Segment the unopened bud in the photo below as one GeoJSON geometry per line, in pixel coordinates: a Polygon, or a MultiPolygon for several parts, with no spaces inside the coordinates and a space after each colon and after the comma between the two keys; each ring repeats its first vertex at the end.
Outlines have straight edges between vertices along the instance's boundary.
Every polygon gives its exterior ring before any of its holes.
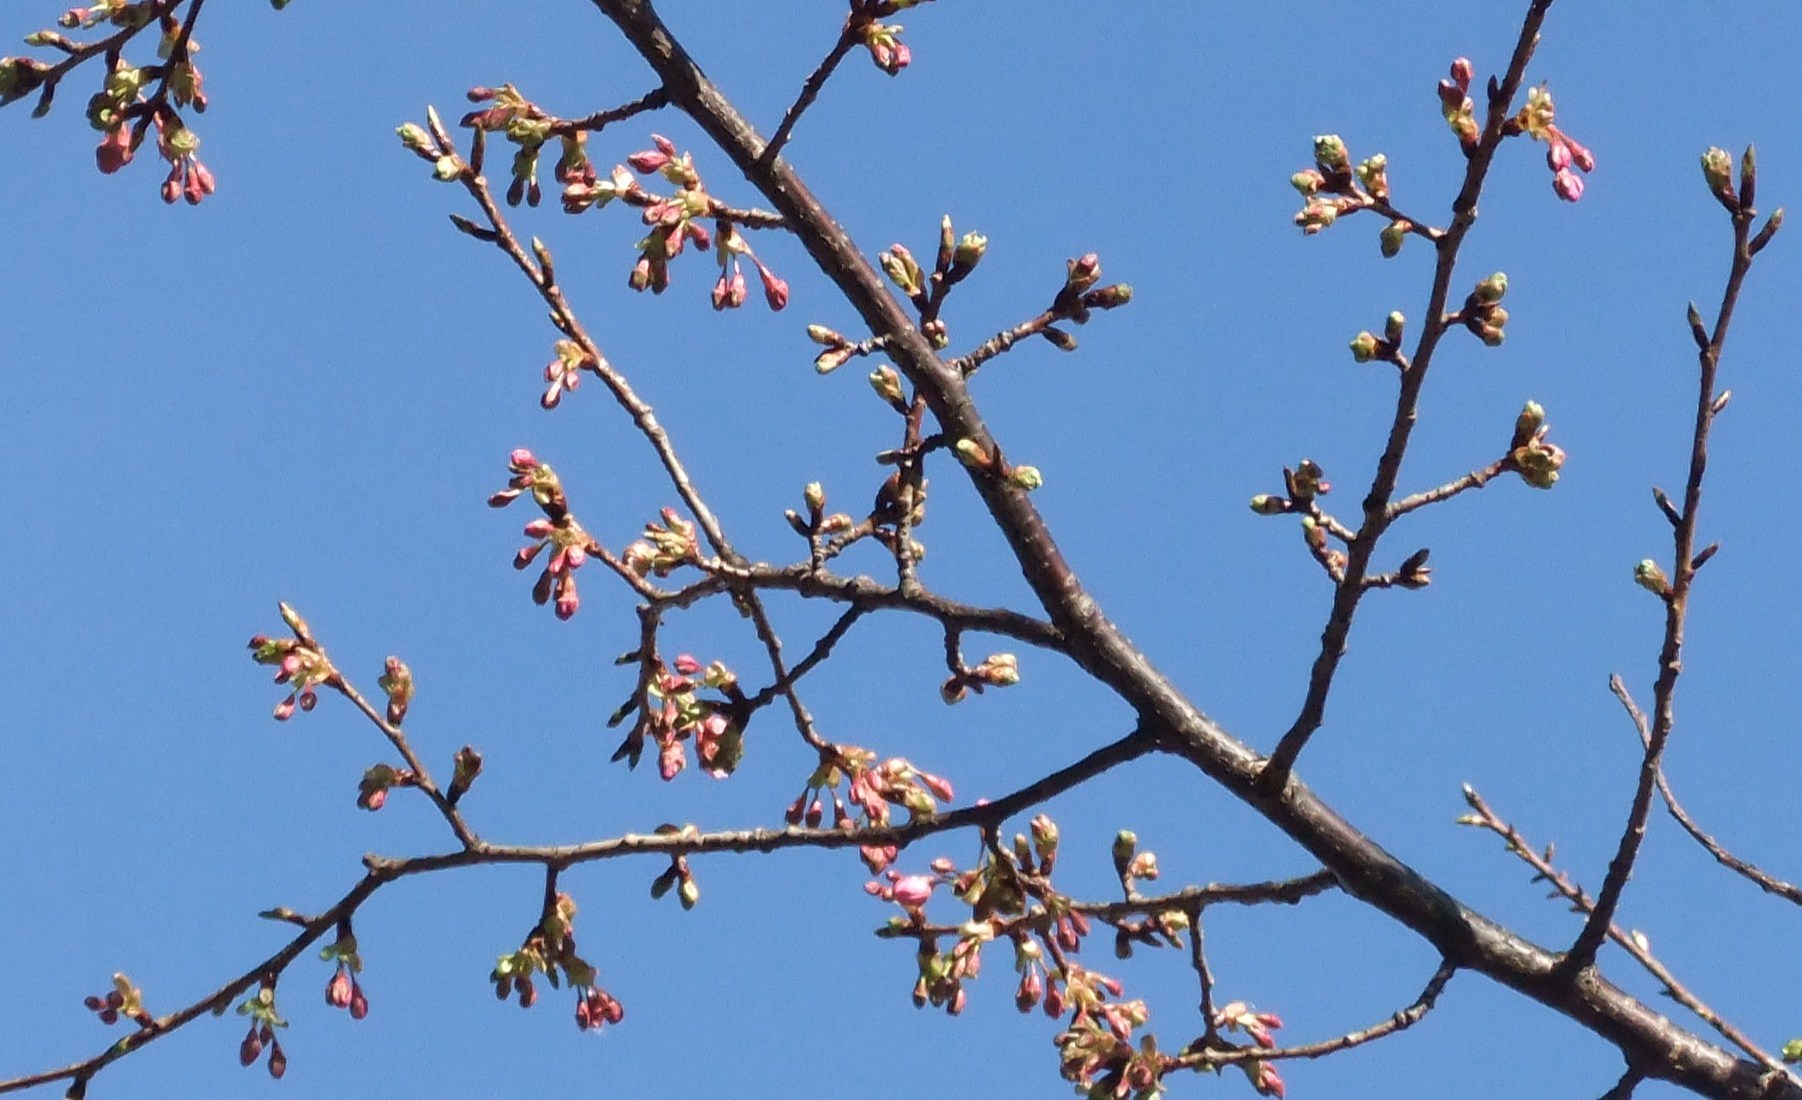
{"type": "Polygon", "coordinates": [[[829,347],[840,347],[850,343],[846,338],[836,331],[826,326],[817,324],[809,324],[806,330],[809,339],[816,343],[829,347]]]}
{"type": "Polygon", "coordinates": [[[1401,312],[1391,312],[1385,320],[1385,340],[1392,345],[1400,343],[1404,334],[1405,318],[1401,312]]]}
{"type": "Polygon", "coordinates": [[[1369,362],[1376,354],[1379,349],[1379,340],[1374,334],[1368,331],[1362,331],[1348,344],[1356,362],[1361,363],[1369,362]]]}
{"type": "Polygon", "coordinates": [[[1652,559],[1644,559],[1637,564],[1634,570],[1634,581],[1642,587],[1660,596],[1667,596],[1670,591],[1668,578],[1660,566],[1652,559]]]}
{"type": "Polygon", "coordinates": [[[905,402],[900,374],[892,367],[884,365],[875,369],[869,376],[869,382],[877,394],[892,406],[904,406],[905,402]]]}
{"type": "Polygon", "coordinates": [[[1321,170],[1330,175],[1342,173],[1350,169],[1348,150],[1339,135],[1319,135],[1314,138],[1314,157],[1321,170]]]}
{"type": "Polygon", "coordinates": [[[804,490],[804,499],[810,510],[817,514],[824,510],[825,494],[821,483],[816,481],[807,484],[804,490]]]}
{"type": "Polygon", "coordinates": [[[1026,465],[1014,467],[1008,475],[1009,482],[1020,489],[1030,492],[1041,488],[1043,484],[1042,474],[1037,467],[1026,465]]]}
{"type": "Polygon", "coordinates": [[[1398,254],[1406,238],[1410,223],[1402,220],[1392,222],[1381,231],[1379,238],[1381,254],[1386,258],[1392,258],[1398,254]]]}
{"type": "Polygon", "coordinates": [[[1505,273],[1498,271],[1477,284],[1474,294],[1480,304],[1492,305],[1501,301],[1508,289],[1508,279],[1505,273]]]}
{"type": "Polygon", "coordinates": [[[1738,202],[1731,181],[1732,163],[1730,155],[1723,149],[1711,146],[1701,157],[1701,165],[1708,187],[1729,210],[1737,209],[1738,202]]]}
{"type": "Polygon", "coordinates": [[[1284,498],[1267,494],[1258,494],[1250,499],[1250,508],[1259,515],[1270,516],[1285,514],[1289,509],[1289,502],[1284,498]]]}

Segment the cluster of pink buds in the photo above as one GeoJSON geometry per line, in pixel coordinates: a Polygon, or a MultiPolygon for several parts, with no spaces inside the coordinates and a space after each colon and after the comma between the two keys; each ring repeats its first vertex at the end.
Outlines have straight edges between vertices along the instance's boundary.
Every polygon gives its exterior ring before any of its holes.
{"type": "Polygon", "coordinates": [[[659,746],[659,774],[666,781],[671,780],[687,766],[687,743],[692,742],[701,769],[716,780],[732,775],[742,759],[744,751],[742,709],[745,699],[734,675],[722,662],[715,661],[704,668],[696,658],[685,653],[675,659],[673,669],[658,665],[646,688],[644,710],[650,734],[659,746]],[[702,699],[698,693],[705,688],[718,691],[726,697],[724,701],[702,699]]]}
{"type": "Polygon", "coordinates": [[[597,985],[598,971],[576,953],[572,924],[578,908],[570,895],[558,893],[551,902],[539,924],[518,951],[500,957],[491,975],[499,1001],[515,997],[522,1008],[530,1008],[537,1000],[536,974],[543,973],[554,987],[559,984],[559,974],[577,995],[576,1022],[581,1030],[599,1029],[603,1024],[620,1022],[625,1014],[621,1003],[597,985]]]}
{"type": "MultiPolygon", "coordinates": [[[[1268,1050],[1274,1049],[1278,1046],[1272,1031],[1283,1027],[1282,1019],[1274,1013],[1256,1011],[1246,1002],[1234,1001],[1217,1008],[1210,1023],[1213,1028],[1231,1031],[1240,1030],[1247,1034],[1258,1047],[1268,1050]]],[[[1273,1063],[1262,1059],[1249,1059],[1238,1063],[1259,1095],[1283,1097],[1287,1087],[1273,1063]]]]}
{"type": "Polygon", "coordinates": [[[166,125],[159,114],[157,121],[159,152],[170,165],[170,170],[161,188],[161,198],[172,205],[180,198],[190,205],[196,205],[216,190],[216,182],[212,172],[196,156],[201,141],[193,131],[177,121],[166,125]]]}
{"type": "Polygon", "coordinates": [[[712,291],[712,305],[717,310],[741,307],[748,298],[748,285],[743,270],[742,261],[748,260],[757,271],[766,303],[772,311],[781,311],[789,301],[789,285],[774,274],[754,252],[742,233],[729,221],[721,219],[717,222],[716,254],[721,267],[721,274],[712,291]]]}
{"type": "Polygon", "coordinates": [[[313,637],[307,624],[291,606],[282,602],[278,609],[295,636],[291,638],[273,638],[263,635],[254,636],[248,644],[257,663],[277,666],[275,683],[290,685],[290,694],[274,708],[273,715],[279,722],[289,719],[297,708],[309,712],[317,703],[317,686],[335,682],[337,672],[313,637]]]}
{"type": "Polygon", "coordinates": [[[506,198],[509,205],[516,206],[523,200],[533,207],[537,207],[543,198],[537,171],[538,160],[543,146],[551,136],[550,120],[542,111],[520,94],[512,84],[504,84],[498,89],[479,86],[470,89],[466,96],[473,103],[488,103],[487,107],[467,113],[460,121],[460,126],[480,131],[501,133],[516,146],[506,198]]]}
{"type": "MultiPolygon", "coordinates": [[[[929,817],[937,813],[938,803],[953,800],[953,787],[944,778],[921,771],[903,758],[891,758],[878,763],[875,752],[853,746],[837,746],[814,770],[801,792],[785,811],[785,820],[792,826],[821,827],[828,795],[831,799],[833,829],[848,831],[857,827],[859,818],[865,827],[888,825],[893,807],[904,807],[913,819],[929,817]],[[839,792],[840,784],[847,785],[850,803],[839,792]]],[[[882,873],[899,854],[895,845],[861,845],[860,856],[873,874],[882,873]]]]}
{"type": "Polygon", "coordinates": [[[363,964],[357,949],[357,943],[347,921],[340,923],[335,941],[320,951],[321,959],[335,963],[334,972],[326,987],[325,998],[328,1005],[347,1010],[353,1020],[363,1020],[368,1013],[369,1003],[356,977],[363,964]]]}
{"type": "Polygon", "coordinates": [[[541,406],[547,410],[555,408],[560,402],[564,392],[578,389],[583,371],[599,374],[605,364],[573,340],[559,338],[554,345],[555,357],[547,364],[544,374],[547,388],[541,399],[541,406]]]}
{"type": "Polygon", "coordinates": [[[1147,1036],[1135,1045],[1132,1032],[1146,1023],[1150,1015],[1143,1001],[1119,1001],[1120,982],[1071,963],[1065,964],[1065,996],[1074,1013],[1069,1028],[1054,1039],[1060,1049],[1060,1074],[1093,1096],[1112,1096],[1120,1099],[1150,1100],[1161,1092],[1161,1076],[1170,1066],[1172,1061],[1159,1053],[1154,1037],[1147,1036]]]}
{"type": "Polygon", "coordinates": [[[1548,143],[1547,162],[1553,173],[1553,188],[1560,198],[1570,202],[1577,202],[1583,194],[1584,181],[1572,168],[1588,173],[1594,170],[1595,160],[1590,151],[1561,131],[1555,124],[1555,109],[1552,95],[1544,85],[1529,88],[1527,102],[1511,122],[1510,130],[1524,131],[1529,137],[1548,143]]]}
{"type": "Polygon", "coordinates": [[[670,285],[668,262],[681,253],[691,239],[699,250],[712,247],[712,234],[696,220],[710,214],[713,204],[694,167],[692,154],[678,154],[675,145],[662,135],[653,134],[653,149],[632,154],[626,161],[635,171],[647,174],[659,174],[678,188],[671,196],[653,201],[645,208],[642,218],[652,230],[635,245],[641,254],[628,279],[632,289],[660,294],[670,285]]]}
{"type": "Polygon", "coordinates": [[[503,507],[528,491],[545,515],[526,524],[523,533],[533,541],[515,553],[514,568],[524,570],[548,549],[551,553],[532,591],[533,601],[541,606],[554,600],[556,617],[567,620],[577,612],[580,602],[574,575],[596,545],[570,512],[558,477],[548,464],[540,462],[529,450],[517,449],[509,455],[509,469],[512,475],[507,487],[488,498],[492,507],[503,507]]]}
{"type": "Polygon", "coordinates": [[[677,568],[700,561],[702,555],[695,525],[685,520],[673,509],[666,508],[661,511],[662,523],[650,523],[644,528],[643,537],[626,546],[621,555],[623,563],[640,577],[649,575],[666,576],[677,568]]]}
{"type": "Polygon", "coordinates": [[[852,0],[851,11],[846,23],[846,33],[867,49],[872,61],[878,68],[892,76],[897,74],[911,62],[911,50],[898,37],[905,28],[898,24],[885,24],[878,22],[879,18],[916,5],[921,0],[852,0]]]}
{"type": "Polygon", "coordinates": [[[417,786],[417,777],[410,769],[396,768],[387,764],[378,764],[368,768],[359,783],[358,806],[372,812],[380,810],[384,806],[391,789],[417,786]]]}
{"type": "Polygon", "coordinates": [[[583,987],[579,986],[576,990],[578,1000],[575,1015],[579,1030],[598,1030],[605,1024],[618,1024],[623,1020],[624,1010],[621,1002],[603,989],[591,986],[583,987]]]}
{"type": "Polygon", "coordinates": [[[112,978],[113,988],[102,996],[90,996],[84,999],[84,1006],[96,1014],[101,1023],[110,1026],[119,1022],[121,1018],[130,1020],[141,1028],[150,1026],[154,1021],[153,1016],[143,1007],[141,991],[123,973],[115,973],[112,978]]]}
{"type": "Polygon", "coordinates": [[[1528,485],[1541,489],[1550,489],[1557,483],[1566,456],[1562,448],[1545,440],[1549,430],[1544,409],[1536,402],[1528,401],[1517,419],[1511,441],[1508,463],[1528,485]]]}
{"type": "Polygon", "coordinates": [[[865,889],[867,893],[884,901],[898,904],[914,924],[925,924],[924,907],[930,899],[935,889],[945,881],[940,875],[904,874],[889,869],[885,874],[886,881],[873,881],[866,884],[865,889]]]}
{"type": "Polygon", "coordinates": [[[248,1067],[260,1060],[267,1048],[267,1069],[271,1077],[279,1079],[284,1075],[287,1067],[287,1057],[275,1036],[275,1029],[289,1026],[277,1011],[275,1001],[275,978],[271,975],[265,977],[257,991],[237,1006],[237,1014],[251,1018],[249,1028],[239,1047],[239,1059],[242,1066],[248,1067]]]}
{"type": "Polygon", "coordinates": [[[1444,117],[1467,153],[1475,149],[1481,137],[1481,128],[1476,119],[1474,102],[1468,94],[1474,73],[1472,63],[1466,57],[1459,57],[1452,62],[1449,69],[1449,79],[1441,79],[1438,84],[1438,93],[1444,117]]]}

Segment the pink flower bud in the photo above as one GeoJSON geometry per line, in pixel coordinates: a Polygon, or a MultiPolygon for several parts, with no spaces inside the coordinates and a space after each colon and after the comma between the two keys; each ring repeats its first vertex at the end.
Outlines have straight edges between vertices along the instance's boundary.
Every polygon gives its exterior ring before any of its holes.
{"type": "Polygon", "coordinates": [[[527,537],[541,539],[549,537],[555,529],[553,524],[547,519],[540,518],[532,521],[525,525],[523,532],[527,537]]]}
{"type": "Polygon", "coordinates": [[[1567,168],[1559,171],[1554,175],[1553,184],[1555,191],[1561,199],[1570,202],[1576,202],[1581,198],[1585,186],[1582,179],[1567,168]]]}
{"type": "Polygon", "coordinates": [[[335,1007],[342,1008],[346,1007],[351,1003],[352,993],[352,982],[347,971],[339,969],[328,983],[325,996],[327,1004],[335,1007]]]}
{"type": "Polygon", "coordinates": [[[675,670],[685,676],[694,675],[700,671],[702,667],[701,663],[693,655],[684,653],[677,656],[674,661],[675,670]]]}
{"type": "Polygon", "coordinates": [[[1548,167],[1555,172],[1563,171],[1570,167],[1573,161],[1572,152],[1566,141],[1554,138],[1548,142],[1547,156],[1546,156],[1548,167]]]}
{"type": "Polygon", "coordinates": [[[891,871],[894,900],[905,908],[916,910],[928,902],[938,882],[934,878],[924,875],[895,876],[891,871]]]}
{"type": "Polygon", "coordinates": [[[254,1023],[240,1045],[239,1056],[241,1065],[248,1067],[256,1061],[262,1053],[263,1045],[257,1027],[254,1023]]]}
{"type": "Polygon", "coordinates": [[[522,471],[534,468],[540,464],[531,451],[523,448],[512,450],[509,456],[509,463],[511,468],[516,471],[522,471]]]}
{"type": "Polygon", "coordinates": [[[761,280],[767,304],[772,311],[780,311],[787,306],[789,298],[789,287],[786,281],[779,278],[761,263],[757,262],[756,266],[761,280]]]}
{"type": "Polygon", "coordinates": [[[366,1018],[369,1008],[368,999],[359,986],[352,982],[352,996],[348,1006],[349,1014],[353,1020],[361,1020],[366,1018]]]}
{"type": "Polygon", "coordinates": [[[1468,58],[1458,57],[1450,65],[1449,74],[1453,81],[1457,84],[1461,91],[1468,92],[1474,73],[1472,64],[1468,58]]]}

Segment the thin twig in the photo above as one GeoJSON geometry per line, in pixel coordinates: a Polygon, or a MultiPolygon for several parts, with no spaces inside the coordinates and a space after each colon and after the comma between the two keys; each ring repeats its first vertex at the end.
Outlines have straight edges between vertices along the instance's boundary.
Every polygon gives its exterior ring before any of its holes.
{"type": "MultiPolygon", "coordinates": [[[[401,859],[366,856],[367,874],[327,911],[306,921],[298,934],[280,950],[196,1002],[124,1037],[93,1057],[60,1068],[0,1081],[0,1095],[62,1080],[86,1082],[107,1065],[210,1012],[225,1010],[233,999],[272,975],[279,975],[323,935],[349,917],[380,888],[399,879],[459,867],[514,863],[539,863],[553,874],[576,864],[645,853],[668,857],[708,852],[767,852],[797,848],[841,848],[869,845],[904,845],[939,832],[998,823],[1029,807],[1079,785],[1112,768],[1152,751],[1151,739],[1138,730],[1002,798],[937,816],[913,819],[906,824],[848,829],[756,829],[716,833],[692,831],[626,835],[614,839],[573,846],[532,847],[477,844],[457,852],[401,859]]],[[[554,894],[555,877],[547,878],[547,892],[554,894]]]]}
{"type": "Polygon", "coordinates": [[[774,161],[791,136],[801,116],[816,100],[835,69],[857,44],[851,25],[847,24],[831,50],[804,83],[796,100],[788,109],[762,155],[766,160],[774,161]]]}
{"type": "Polygon", "coordinates": [[[1492,479],[1509,468],[1512,461],[1510,457],[1504,457],[1483,468],[1475,470],[1436,488],[1413,494],[1391,504],[1388,509],[1388,516],[1391,521],[1419,508],[1448,499],[1470,489],[1481,489],[1492,479]]]}
{"type": "MultiPolygon", "coordinates": [[[[1664,770],[1661,765],[1656,778],[1657,788],[1669,812],[1679,825],[1719,863],[1754,883],[1767,892],[1802,906],[1802,888],[1773,876],[1754,865],[1736,856],[1714,837],[1701,829],[1676,798],[1664,770]]],[[[1629,694],[1623,681],[1617,674],[1610,679],[1610,689],[1620,700],[1632,720],[1643,747],[1649,747],[1651,735],[1646,718],[1629,694]]]]}
{"type": "MultiPolygon", "coordinates": [[[[1611,922],[1605,928],[1607,938],[1618,945],[1662,984],[1667,994],[1767,1069],[1789,1076],[1782,1063],[1760,1047],[1736,1027],[1722,1017],[1683,984],[1651,953],[1643,936],[1625,930],[1611,922]]],[[[1503,838],[1509,851],[1533,869],[1537,878],[1550,884],[1556,894],[1592,920],[1597,904],[1569,875],[1554,866],[1547,855],[1536,851],[1515,827],[1500,817],[1473,788],[1465,786],[1465,800],[1476,813],[1463,822],[1481,827],[1503,838]]]]}
{"type": "Polygon", "coordinates": [[[1699,382],[1684,499],[1673,533],[1673,568],[1664,597],[1666,612],[1650,725],[1629,816],[1590,917],[1560,964],[1566,978],[1571,978],[1592,963],[1610,925],[1640,850],[1660,771],[1663,754],[1675,724],[1674,696],[1682,665],[1681,656],[1689,598],[1696,569],[1695,539],[1711,428],[1716,412],[1716,380],[1721,352],[1740,292],[1754,257],[1748,245],[1754,211],[1748,202],[1732,211],[1733,249],[1730,270],[1712,333],[1698,352],[1699,382]]]}
{"type": "Polygon", "coordinates": [[[1462,242],[1477,218],[1477,203],[1495,155],[1504,138],[1504,126],[1538,40],[1538,31],[1553,0],[1532,0],[1506,71],[1489,98],[1487,119],[1477,144],[1471,149],[1462,187],[1453,205],[1454,218],[1436,242],[1437,259],[1424,322],[1416,348],[1404,370],[1387,441],[1364,502],[1364,520],[1350,548],[1344,572],[1335,585],[1335,595],[1299,713],[1270,756],[1259,782],[1267,793],[1283,790],[1298,756],[1322,722],[1336,671],[1344,654],[1357,607],[1368,587],[1363,583],[1381,536],[1394,519],[1389,509],[1418,414],[1419,398],[1437,346],[1447,331],[1446,306],[1462,242]]]}
{"type": "Polygon", "coordinates": [[[1224,1049],[1212,1048],[1187,1051],[1175,1060],[1176,1066],[1209,1071],[1217,1066],[1245,1061],[1269,1061],[1291,1059],[1316,1059],[1371,1042],[1404,1031],[1420,1021],[1434,1008],[1439,997],[1457,970],[1455,962],[1443,961],[1415,1001],[1377,1024],[1315,1043],[1286,1047],[1266,1048],[1254,1045],[1224,1049]]]}

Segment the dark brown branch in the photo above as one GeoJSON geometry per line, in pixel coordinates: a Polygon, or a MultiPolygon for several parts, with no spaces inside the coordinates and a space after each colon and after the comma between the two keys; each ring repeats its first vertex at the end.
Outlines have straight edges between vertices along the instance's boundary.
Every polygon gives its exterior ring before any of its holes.
{"type": "MultiPolygon", "coordinates": [[[[1412,929],[1461,966],[1476,970],[1565,1015],[1621,1049],[1625,1057],[1694,1092],[1724,1100],[1802,1100],[1802,1087],[1785,1083],[1767,1091],[1764,1068],[1688,1033],[1599,976],[1574,985],[1547,982],[1557,957],[1468,908],[1369,839],[1294,778],[1278,791],[1257,784],[1262,761],[1251,749],[1202,713],[1136,649],[1085,591],[1025,491],[972,471],[971,479],[1076,663],[1130,704],[1159,746],[1180,754],[1279,827],[1335,873],[1348,892],[1412,929]]],[[[590,0],[618,28],[669,88],[673,103],[692,117],[785,218],[798,240],[885,345],[896,366],[923,391],[947,436],[987,446],[993,442],[960,377],[937,358],[856,244],[785,161],[762,162],[765,143],[683,50],[646,0],[590,0]]],[[[1461,196],[1455,210],[1472,217],[1475,193],[1461,196]]],[[[1530,13],[1534,28],[1545,12],[1543,0],[1530,13]]]]}
{"type": "Polygon", "coordinates": [[[598,132],[611,124],[628,119],[642,113],[663,108],[669,104],[667,94],[662,88],[658,88],[635,100],[618,107],[599,111],[579,119],[555,119],[550,121],[549,128],[551,134],[566,135],[581,132],[598,132]]]}
{"type": "MultiPolygon", "coordinates": [[[[1781,1063],[1722,1017],[1683,984],[1652,954],[1644,937],[1609,923],[1606,935],[1661,983],[1667,995],[1692,1012],[1729,1041],[1763,1064],[1768,1072],[1776,1073],[1794,1087],[1796,1083],[1783,1068],[1781,1063]]],[[[1552,865],[1548,857],[1535,850],[1515,827],[1497,815],[1474,789],[1467,786],[1464,792],[1466,801],[1476,813],[1462,822],[1481,827],[1503,838],[1511,852],[1534,870],[1536,879],[1550,884],[1558,897],[1564,898],[1577,911],[1594,916],[1595,902],[1569,875],[1552,865]]]]}
{"type": "Polygon", "coordinates": [[[774,160],[786,144],[801,116],[816,100],[836,68],[858,43],[851,26],[847,24],[831,50],[804,83],[796,100],[788,109],[762,155],[767,160],[774,160]]]}
{"type": "MultiPolygon", "coordinates": [[[[531,847],[482,844],[447,854],[398,859],[370,855],[364,859],[369,872],[329,910],[302,923],[302,931],[282,949],[204,998],[125,1037],[94,1057],[57,1069],[0,1081],[0,1095],[62,1080],[86,1082],[107,1065],[207,1013],[228,1008],[232,998],[246,992],[269,975],[279,975],[319,938],[349,917],[381,887],[402,878],[459,867],[511,863],[536,863],[547,868],[547,894],[554,901],[556,873],[580,863],[645,853],[669,857],[710,852],[768,852],[797,848],[839,849],[869,845],[905,845],[933,834],[970,827],[994,826],[1021,811],[1075,787],[1112,768],[1152,751],[1151,741],[1140,731],[1136,731],[1002,798],[901,825],[845,829],[755,829],[715,833],[686,830],[672,833],[632,834],[609,840],[573,846],[531,847]]],[[[1223,901],[1239,900],[1232,894],[1250,887],[1221,887],[1223,901]]]]}
{"type": "Polygon", "coordinates": [[[1345,569],[1335,588],[1335,595],[1299,714],[1273,751],[1261,783],[1267,791],[1278,792],[1290,776],[1295,761],[1322,722],[1337,669],[1345,653],[1355,613],[1367,588],[1363,582],[1381,536],[1395,519],[1390,506],[1418,413],[1419,399],[1438,344],[1449,328],[1446,307],[1462,241],[1476,221],[1478,199],[1504,135],[1504,126],[1538,40],[1538,30],[1553,0],[1532,0],[1506,71],[1489,99],[1487,119],[1478,143],[1471,149],[1461,190],[1453,204],[1453,222],[1435,241],[1437,257],[1424,323],[1414,352],[1401,372],[1401,383],[1385,448],[1363,504],[1364,520],[1348,552],[1345,569]]]}
{"type": "Polygon", "coordinates": [[[1615,1085],[1602,1095],[1598,1100],[1630,1100],[1640,1083],[1645,1079],[1644,1075],[1637,1070],[1629,1067],[1615,1085]]]}
{"type": "Polygon", "coordinates": [[[1716,413],[1716,380],[1721,352],[1746,275],[1751,267],[1750,227],[1755,214],[1748,203],[1732,211],[1733,249],[1729,273],[1712,334],[1699,353],[1699,383],[1684,500],[1673,533],[1674,556],[1668,591],[1664,595],[1666,611],[1650,725],[1635,792],[1626,825],[1590,917],[1567,953],[1561,968],[1567,978],[1589,966],[1607,933],[1642,844],[1665,749],[1675,723],[1674,694],[1682,668],[1681,656],[1689,597],[1696,570],[1696,528],[1707,461],[1710,430],[1716,413]]]}

